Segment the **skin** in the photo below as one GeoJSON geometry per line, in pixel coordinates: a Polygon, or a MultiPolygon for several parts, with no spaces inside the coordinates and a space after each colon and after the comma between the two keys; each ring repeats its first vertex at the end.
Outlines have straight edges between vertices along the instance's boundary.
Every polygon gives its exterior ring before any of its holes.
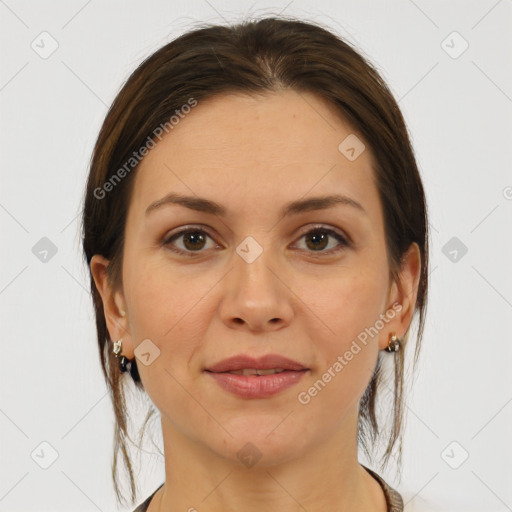
{"type": "Polygon", "coordinates": [[[106,278],[107,259],[95,254],[90,267],[103,300],[108,329],[113,340],[123,339],[123,354],[131,360],[141,340],[150,339],[161,353],[150,365],[137,364],[146,392],[160,412],[165,454],[166,482],[150,502],[149,511],[246,511],[277,510],[281,512],[318,511],[387,511],[381,486],[357,462],[357,421],[359,401],[370,380],[380,350],[386,348],[390,332],[402,338],[412,320],[420,271],[420,254],[417,244],[412,244],[403,261],[399,284],[390,281],[384,234],[384,220],[372,169],[373,157],[369,147],[354,161],[349,161],[337,147],[353,130],[323,99],[313,94],[285,90],[259,97],[237,94],[221,95],[199,103],[141,162],[135,181],[135,189],[128,212],[121,288],[110,288],[106,278]],[[277,352],[311,368],[298,384],[267,399],[242,399],[225,391],[202,369],[240,352],[254,356],[277,352]],[[396,302],[402,307],[365,346],[306,406],[298,402],[297,394],[310,388],[334,362],[348,350],[358,334],[374,324],[396,302]],[[362,204],[367,214],[344,204],[281,218],[278,212],[289,201],[334,193],[346,194],[362,204]],[[164,206],[145,216],[146,207],[171,192],[204,197],[224,205],[229,213],[223,217],[174,205],[164,206]],[[332,236],[325,242],[313,240],[305,234],[318,224],[350,236],[354,244],[344,247],[332,236]],[[238,255],[235,248],[250,235],[264,250],[251,264],[238,255]],[[209,229],[202,242],[182,236],[167,245],[163,243],[181,228],[201,224],[209,229]],[[263,456],[253,467],[245,467],[236,455],[250,441],[263,456]],[[174,253],[170,247],[188,250],[194,257],[174,253]]]}

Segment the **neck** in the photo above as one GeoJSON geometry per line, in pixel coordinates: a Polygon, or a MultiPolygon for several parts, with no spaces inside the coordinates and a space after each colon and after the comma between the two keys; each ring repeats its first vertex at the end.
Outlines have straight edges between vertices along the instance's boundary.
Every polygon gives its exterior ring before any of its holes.
{"type": "MultiPolygon", "coordinates": [[[[357,410],[346,421],[345,425],[328,440],[318,440],[315,446],[297,446],[293,453],[279,453],[279,438],[270,450],[271,444],[261,448],[263,453],[271,453],[272,457],[262,455],[254,465],[250,465],[251,457],[243,459],[249,461],[246,467],[236,458],[240,448],[233,450],[226,439],[223,444],[228,445],[225,453],[233,453],[233,457],[224,457],[179,432],[163,415],[162,428],[164,442],[166,481],[151,501],[148,512],[199,511],[203,512],[230,511],[258,512],[262,510],[278,510],[282,512],[318,512],[328,510],[340,512],[387,512],[385,497],[379,484],[359,463],[357,457],[357,410]]],[[[255,457],[261,452],[256,447],[248,445],[246,453],[255,457]]],[[[234,446],[245,446],[247,440],[237,443],[230,439],[234,446]]]]}

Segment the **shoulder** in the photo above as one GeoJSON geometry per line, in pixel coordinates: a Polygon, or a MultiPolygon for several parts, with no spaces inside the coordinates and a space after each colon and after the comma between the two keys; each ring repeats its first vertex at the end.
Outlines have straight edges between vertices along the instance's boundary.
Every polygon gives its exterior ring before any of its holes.
{"type": "Polygon", "coordinates": [[[415,491],[408,489],[402,489],[401,492],[403,498],[404,504],[404,512],[447,512],[449,509],[444,508],[440,505],[435,503],[420,496],[417,491],[415,491]]]}
{"type": "Polygon", "coordinates": [[[388,512],[447,512],[447,509],[443,508],[438,504],[435,503],[420,496],[417,491],[415,491],[409,488],[397,487],[397,490],[391,487],[380,475],[363,465],[366,470],[380,483],[385,495],[388,506],[388,512]]]}
{"type": "Polygon", "coordinates": [[[163,486],[163,482],[158,488],[139,505],[138,505],[136,509],[133,510],[133,512],[146,512],[149,506],[151,500],[159,489],[163,486]]]}
{"type": "Polygon", "coordinates": [[[404,512],[404,503],[402,497],[399,492],[394,489],[378,474],[374,471],[367,467],[363,465],[362,466],[380,485],[384,493],[387,505],[388,512],[404,512]]]}

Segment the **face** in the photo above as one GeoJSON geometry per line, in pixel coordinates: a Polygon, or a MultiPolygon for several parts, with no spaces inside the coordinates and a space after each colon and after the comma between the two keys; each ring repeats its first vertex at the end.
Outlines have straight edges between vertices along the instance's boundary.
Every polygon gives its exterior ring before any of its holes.
{"type": "Polygon", "coordinates": [[[200,103],[140,162],[127,219],[121,289],[113,294],[116,307],[106,310],[109,333],[123,338],[123,353],[130,359],[144,351],[147,365],[138,359],[138,367],[145,390],[161,413],[165,435],[178,434],[221,457],[235,461],[240,448],[250,441],[264,456],[262,463],[271,464],[302,455],[327,439],[339,439],[357,415],[358,403],[372,376],[379,350],[387,345],[389,331],[401,336],[407,327],[403,316],[389,314],[382,328],[362,342],[363,335],[401,299],[396,286],[390,282],[382,211],[372,169],[373,159],[368,146],[354,161],[337,148],[346,137],[355,133],[322,99],[312,94],[285,91],[256,98],[243,95],[222,95],[200,103]],[[232,377],[216,377],[204,370],[230,357],[240,355],[259,358],[268,354],[280,355],[298,363],[307,370],[268,380],[270,386],[280,381],[292,384],[264,397],[236,393],[221,386],[232,377]],[[224,210],[205,211],[170,202],[155,203],[171,193],[214,202],[224,210]],[[306,203],[284,213],[289,204],[332,195],[346,196],[351,201],[306,203]]]}

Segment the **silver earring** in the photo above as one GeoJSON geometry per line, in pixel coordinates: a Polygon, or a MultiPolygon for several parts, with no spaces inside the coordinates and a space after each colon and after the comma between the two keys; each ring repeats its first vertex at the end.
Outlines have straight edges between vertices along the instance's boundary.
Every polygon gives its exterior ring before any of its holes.
{"type": "Polygon", "coordinates": [[[128,371],[127,366],[128,360],[125,356],[121,355],[122,345],[122,339],[119,339],[119,340],[113,343],[113,351],[115,355],[119,360],[119,364],[121,372],[125,372],[128,371]]]}

